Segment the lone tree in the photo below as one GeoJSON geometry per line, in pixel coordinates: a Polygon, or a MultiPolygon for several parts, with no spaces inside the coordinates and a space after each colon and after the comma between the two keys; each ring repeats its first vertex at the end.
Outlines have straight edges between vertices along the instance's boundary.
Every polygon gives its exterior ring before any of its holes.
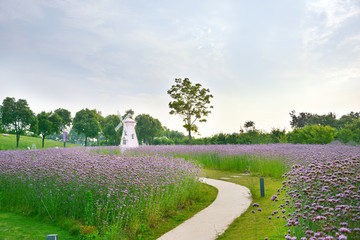
{"type": "Polygon", "coordinates": [[[210,98],[214,98],[210,93],[209,95],[210,90],[202,87],[202,85],[198,83],[193,86],[188,78],[183,79],[175,79],[175,84],[166,92],[175,100],[169,103],[170,110],[171,108],[170,114],[175,114],[180,115],[184,123],[183,127],[188,131],[189,143],[192,144],[191,132],[198,132],[198,128],[195,124],[196,121],[203,122],[207,121],[204,117],[208,116],[208,114],[212,112],[208,109],[214,106],[209,106],[210,102],[210,98]]]}
{"type": "Polygon", "coordinates": [[[20,135],[24,134],[28,130],[33,126],[31,126],[35,121],[35,115],[30,109],[26,100],[20,98],[17,102],[14,98],[6,97],[3,101],[1,112],[2,125],[6,128],[15,132],[16,136],[16,147],[18,150],[19,146],[20,135]]]}
{"type": "Polygon", "coordinates": [[[98,117],[95,112],[97,112],[94,110],[90,110],[86,108],[77,112],[74,119],[73,120],[73,128],[77,134],[81,135],[82,133],[85,137],[85,146],[87,145],[87,141],[88,137],[93,138],[97,137],[100,131],[100,126],[99,124],[98,117]]]}

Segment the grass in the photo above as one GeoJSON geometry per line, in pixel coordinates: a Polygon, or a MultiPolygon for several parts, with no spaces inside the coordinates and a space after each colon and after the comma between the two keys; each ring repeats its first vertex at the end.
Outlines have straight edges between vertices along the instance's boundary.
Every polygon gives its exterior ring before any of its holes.
{"type": "MultiPolygon", "coordinates": [[[[0,239],[5,240],[26,239],[30,240],[45,239],[48,234],[58,234],[59,239],[63,240],[80,239],[79,235],[74,236],[70,234],[70,228],[68,231],[63,229],[71,227],[71,223],[68,227],[63,223],[57,223],[63,226],[63,228],[50,224],[44,223],[44,219],[38,219],[35,217],[28,217],[17,213],[11,212],[0,211],[0,239]]],[[[141,226],[134,239],[146,239],[150,240],[159,238],[159,237],[177,226],[211,204],[216,198],[218,192],[216,188],[205,184],[201,184],[200,187],[201,194],[196,201],[190,202],[162,217],[159,223],[155,227],[150,229],[144,225],[141,226]]],[[[126,236],[122,236],[126,239],[126,236]]]]}
{"type": "Polygon", "coordinates": [[[246,172],[254,174],[258,174],[262,176],[267,176],[276,178],[280,178],[285,173],[289,171],[289,165],[284,164],[285,160],[281,158],[269,157],[258,155],[249,154],[237,155],[223,155],[216,153],[196,153],[192,154],[186,153],[188,154],[175,154],[175,156],[180,157],[186,159],[195,159],[207,169],[214,169],[224,171],[229,171],[246,172]]]}
{"type": "Polygon", "coordinates": [[[77,239],[76,237],[72,236],[66,231],[62,229],[57,226],[51,224],[47,224],[42,221],[35,218],[27,217],[19,214],[1,211],[0,212],[0,240],[13,240],[24,239],[31,240],[46,239],[47,235],[52,234],[58,234],[58,238],[62,240],[68,240],[77,239]]]}
{"type": "Polygon", "coordinates": [[[209,185],[201,184],[201,194],[195,203],[193,202],[173,212],[162,218],[157,227],[153,229],[149,230],[150,229],[144,229],[144,231],[139,233],[138,236],[141,239],[150,239],[148,240],[156,239],[167,232],[171,230],[193,216],[198,212],[210,205],[216,198],[218,191],[217,189],[209,185]]]}
{"type": "MultiPolygon", "coordinates": [[[[253,203],[258,203],[263,211],[259,212],[256,208],[251,207],[231,224],[227,230],[217,239],[222,240],[228,240],[232,239],[241,240],[241,239],[248,240],[254,240],[263,239],[267,237],[270,239],[283,239],[284,235],[287,230],[284,226],[286,223],[282,218],[270,221],[268,218],[277,207],[275,202],[271,201],[271,197],[277,193],[277,189],[281,188],[283,180],[270,177],[264,177],[265,185],[265,197],[260,197],[260,177],[252,175],[240,175],[239,172],[213,170],[205,169],[205,176],[211,178],[227,181],[242,185],[250,189],[253,199],[253,203]],[[228,180],[220,179],[224,177],[231,178],[228,180]],[[251,213],[251,210],[255,210],[255,214],[251,213]],[[236,175],[241,177],[231,177],[236,175]]],[[[276,215],[271,217],[276,219],[276,215]]]]}
{"type": "MultiPolygon", "coordinates": [[[[19,149],[24,149],[33,148],[34,145],[37,149],[41,149],[42,145],[42,139],[43,138],[39,137],[20,136],[19,145],[19,149]]],[[[15,150],[16,148],[16,135],[12,134],[8,134],[9,136],[4,135],[0,133],[0,150],[15,150]]],[[[44,147],[47,148],[63,147],[63,142],[59,142],[57,141],[45,139],[44,147]]],[[[66,147],[78,147],[79,145],[74,144],[70,143],[66,143],[66,147]]]]}

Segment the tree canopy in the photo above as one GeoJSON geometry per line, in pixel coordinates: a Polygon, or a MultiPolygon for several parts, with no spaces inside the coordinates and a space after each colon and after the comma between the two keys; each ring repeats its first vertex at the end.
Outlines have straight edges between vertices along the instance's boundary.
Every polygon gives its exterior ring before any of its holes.
{"type": "Polygon", "coordinates": [[[60,133],[61,129],[62,118],[56,113],[48,112],[48,113],[44,111],[37,115],[38,123],[38,129],[39,133],[42,137],[42,148],[44,148],[44,143],[46,135],[47,136],[55,133],[58,134],[60,133]]]}
{"type": "Polygon", "coordinates": [[[70,111],[67,110],[62,108],[59,108],[54,111],[61,119],[62,130],[67,127],[71,127],[70,126],[72,122],[71,114],[70,111]]]}
{"type": "Polygon", "coordinates": [[[105,142],[108,144],[113,145],[119,145],[120,143],[120,133],[116,131],[115,132],[116,125],[117,127],[120,122],[120,120],[118,116],[116,115],[108,115],[102,123],[102,131],[105,138],[105,142]]]}
{"type": "Polygon", "coordinates": [[[101,129],[100,128],[99,121],[99,117],[96,113],[96,110],[90,110],[86,108],[81,110],[77,112],[74,119],[73,120],[73,128],[77,134],[83,134],[85,137],[85,147],[87,144],[87,138],[94,138],[98,136],[101,129]]]}
{"type": "Polygon", "coordinates": [[[184,123],[183,127],[188,131],[189,143],[192,144],[191,132],[198,132],[198,128],[195,124],[196,121],[202,122],[206,122],[208,120],[204,119],[212,112],[208,109],[214,108],[210,105],[210,99],[214,97],[210,94],[210,90],[206,88],[202,88],[202,85],[198,83],[193,85],[187,77],[183,80],[179,78],[175,79],[176,84],[171,87],[167,92],[174,100],[169,103],[170,110],[171,108],[170,114],[174,114],[178,115],[182,118],[184,123]]]}
{"type": "Polygon", "coordinates": [[[154,137],[159,137],[163,129],[161,124],[159,120],[154,118],[147,114],[140,114],[135,118],[136,124],[135,128],[137,136],[138,139],[141,144],[141,142],[146,143],[153,144],[153,141],[154,137]]]}
{"type": "Polygon", "coordinates": [[[26,131],[30,130],[32,124],[36,123],[34,113],[30,109],[26,100],[19,98],[17,102],[15,98],[6,97],[3,101],[1,111],[1,117],[3,128],[14,131],[16,135],[16,146],[18,150],[19,145],[20,135],[24,134],[26,131]]]}

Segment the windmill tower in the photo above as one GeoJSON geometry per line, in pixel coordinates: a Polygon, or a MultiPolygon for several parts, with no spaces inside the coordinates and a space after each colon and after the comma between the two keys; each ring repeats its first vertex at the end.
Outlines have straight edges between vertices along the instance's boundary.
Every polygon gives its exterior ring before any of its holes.
{"type": "Polygon", "coordinates": [[[120,143],[120,147],[125,148],[139,147],[138,141],[135,130],[135,122],[132,118],[131,120],[131,113],[128,113],[123,119],[120,113],[118,111],[119,119],[120,117],[120,122],[118,126],[115,129],[115,131],[118,131],[121,126],[123,126],[123,130],[121,139],[120,143]]]}

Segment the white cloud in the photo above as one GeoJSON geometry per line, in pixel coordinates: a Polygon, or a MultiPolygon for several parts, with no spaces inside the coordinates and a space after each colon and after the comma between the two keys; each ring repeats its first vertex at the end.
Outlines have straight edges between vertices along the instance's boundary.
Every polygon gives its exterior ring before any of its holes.
{"type": "Polygon", "coordinates": [[[307,9],[305,18],[304,23],[306,29],[305,29],[303,38],[303,42],[306,48],[310,48],[311,49],[320,45],[326,44],[336,31],[344,25],[349,20],[360,15],[360,3],[356,0],[308,0],[307,3],[307,9]]]}

